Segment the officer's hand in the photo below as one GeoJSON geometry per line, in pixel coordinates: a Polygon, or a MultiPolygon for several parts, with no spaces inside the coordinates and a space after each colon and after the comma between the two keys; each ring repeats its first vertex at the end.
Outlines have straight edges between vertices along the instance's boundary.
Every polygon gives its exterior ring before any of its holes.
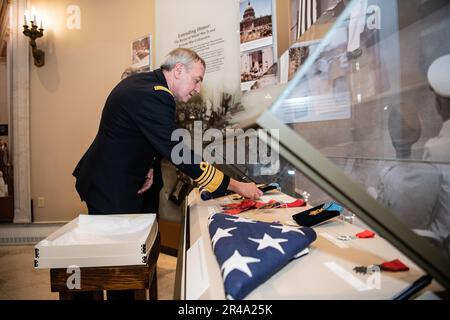
{"type": "Polygon", "coordinates": [[[253,199],[258,199],[263,195],[263,191],[259,190],[255,183],[247,183],[239,182],[231,178],[230,183],[228,189],[233,191],[246,198],[253,199]]]}
{"type": "Polygon", "coordinates": [[[152,185],[153,183],[153,168],[151,168],[147,174],[146,177],[146,179],[143,185],[138,192],[138,194],[141,194],[148,190],[152,185]]]}

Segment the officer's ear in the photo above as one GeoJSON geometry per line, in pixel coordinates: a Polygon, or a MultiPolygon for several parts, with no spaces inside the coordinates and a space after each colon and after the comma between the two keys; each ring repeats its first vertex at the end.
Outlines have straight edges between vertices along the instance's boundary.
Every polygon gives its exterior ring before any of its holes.
{"type": "Polygon", "coordinates": [[[173,69],[174,70],[174,74],[175,78],[179,79],[178,78],[180,77],[184,67],[184,65],[180,63],[176,63],[173,69]]]}

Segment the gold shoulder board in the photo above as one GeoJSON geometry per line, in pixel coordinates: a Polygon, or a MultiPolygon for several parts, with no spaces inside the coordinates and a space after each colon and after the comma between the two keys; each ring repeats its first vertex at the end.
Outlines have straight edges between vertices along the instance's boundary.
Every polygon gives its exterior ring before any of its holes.
{"type": "Polygon", "coordinates": [[[163,86],[159,85],[155,85],[157,86],[154,86],[154,90],[157,91],[164,91],[168,93],[173,96],[174,96],[172,92],[167,88],[163,86]]]}

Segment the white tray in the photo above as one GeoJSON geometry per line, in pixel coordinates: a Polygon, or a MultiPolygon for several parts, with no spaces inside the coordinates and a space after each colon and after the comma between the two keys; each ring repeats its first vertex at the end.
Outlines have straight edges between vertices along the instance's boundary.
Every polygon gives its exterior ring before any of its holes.
{"type": "Polygon", "coordinates": [[[148,255],[156,237],[158,229],[155,214],[123,214],[121,215],[81,215],[62,227],[35,246],[35,268],[65,268],[71,266],[87,267],[104,266],[139,265],[146,264],[148,255]]]}

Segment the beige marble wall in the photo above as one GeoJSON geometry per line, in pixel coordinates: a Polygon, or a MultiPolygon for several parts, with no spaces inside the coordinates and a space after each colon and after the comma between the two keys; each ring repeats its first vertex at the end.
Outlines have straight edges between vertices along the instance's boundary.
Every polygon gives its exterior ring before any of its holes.
{"type": "Polygon", "coordinates": [[[75,180],[71,175],[75,166],[94,138],[98,128],[101,112],[107,95],[118,82],[124,69],[131,63],[131,44],[134,39],[149,34],[154,34],[154,0],[80,0],[75,3],[68,0],[34,0],[30,3],[46,15],[44,37],[38,40],[38,47],[44,49],[46,56],[45,66],[38,68],[30,62],[30,131],[31,171],[31,197],[34,201],[34,221],[59,221],[70,220],[86,210],[75,190],[75,180]],[[73,14],[67,11],[70,4],[79,5],[81,21],[80,29],[68,29],[67,24],[73,14]],[[37,207],[38,197],[45,197],[45,207],[41,208],[37,207]]]}

